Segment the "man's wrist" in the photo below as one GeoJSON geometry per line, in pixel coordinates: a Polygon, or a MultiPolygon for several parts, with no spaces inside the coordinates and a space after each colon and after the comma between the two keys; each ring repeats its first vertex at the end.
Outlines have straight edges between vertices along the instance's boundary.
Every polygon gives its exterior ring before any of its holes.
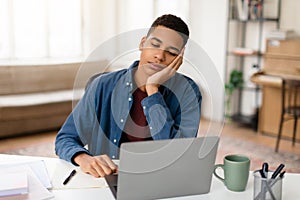
{"type": "Polygon", "coordinates": [[[81,153],[80,153],[74,157],[74,162],[78,165],[80,166],[83,160],[84,160],[89,157],[91,156],[87,154],[88,153],[83,152],[81,153]]]}
{"type": "Polygon", "coordinates": [[[146,91],[148,96],[150,96],[158,92],[159,91],[158,88],[159,86],[155,84],[148,84],[150,85],[146,85],[146,91]]]}

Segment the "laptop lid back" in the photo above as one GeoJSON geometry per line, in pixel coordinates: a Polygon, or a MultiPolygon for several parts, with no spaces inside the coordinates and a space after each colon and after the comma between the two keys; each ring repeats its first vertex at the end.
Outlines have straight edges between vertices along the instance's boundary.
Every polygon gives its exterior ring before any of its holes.
{"type": "Polygon", "coordinates": [[[137,199],[153,199],[208,193],[210,189],[212,177],[219,139],[218,137],[211,137],[189,138],[172,139],[155,141],[137,142],[125,143],[121,145],[120,156],[117,199],[124,200],[128,199],[132,200],[137,199]]]}

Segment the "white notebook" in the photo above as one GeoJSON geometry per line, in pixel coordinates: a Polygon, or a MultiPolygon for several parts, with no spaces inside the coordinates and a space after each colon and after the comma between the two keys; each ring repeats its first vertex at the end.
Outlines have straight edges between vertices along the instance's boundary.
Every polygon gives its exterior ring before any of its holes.
{"type": "MultiPolygon", "coordinates": [[[[27,182],[28,192],[23,195],[13,195],[4,197],[4,199],[15,200],[25,199],[28,200],[35,200],[40,199],[38,200],[48,199],[53,197],[53,194],[47,190],[47,189],[41,182],[31,168],[27,165],[11,165],[13,166],[7,165],[0,165],[0,182],[2,182],[7,185],[8,178],[3,178],[2,176],[6,174],[12,174],[25,173],[27,177],[27,182]]],[[[15,178],[15,180],[19,179],[20,178],[15,178]]]]}
{"type": "Polygon", "coordinates": [[[27,173],[25,172],[15,172],[17,173],[12,173],[0,174],[1,179],[0,184],[0,197],[7,196],[18,195],[27,194],[28,192],[28,182],[27,173]]]}

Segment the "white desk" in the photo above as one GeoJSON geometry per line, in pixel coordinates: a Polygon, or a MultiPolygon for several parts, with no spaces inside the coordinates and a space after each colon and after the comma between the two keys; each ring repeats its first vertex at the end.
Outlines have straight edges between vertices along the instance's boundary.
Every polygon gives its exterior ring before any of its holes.
{"type": "MultiPolygon", "coordinates": [[[[251,199],[253,198],[253,176],[251,172],[250,174],[249,181],[245,192],[232,192],[226,189],[222,182],[214,177],[212,182],[211,189],[210,193],[202,195],[180,197],[174,198],[171,199],[190,200],[194,199],[201,200],[211,200],[226,199],[230,200],[251,199]]],[[[54,199],[59,200],[66,200],[70,199],[75,200],[89,199],[90,200],[97,199],[110,200],[115,200],[108,188],[86,188],[84,189],[70,189],[50,190],[55,195],[54,199]]],[[[286,173],[283,182],[283,191],[282,200],[293,200],[300,199],[300,192],[299,188],[300,178],[300,174],[286,173]]],[[[39,160],[44,160],[47,166],[48,172],[51,177],[55,177],[54,170],[55,172],[55,167],[63,162],[65,165],[65,161],[55,158],[40,157],[22,156],[8,155],[4,154],[0,154],[0,163],[17,160],[19,161],[24,160],[28,161],[39,160]]]]}

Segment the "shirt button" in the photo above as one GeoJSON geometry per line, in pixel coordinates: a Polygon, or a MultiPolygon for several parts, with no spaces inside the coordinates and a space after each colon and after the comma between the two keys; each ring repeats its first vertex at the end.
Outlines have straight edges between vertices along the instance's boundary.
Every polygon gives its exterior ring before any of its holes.
{"type": "Polygon", "coordinates": [[[122,119],[119,121],[122,123],[125,121],[122,119]]]}
{"type": "Polygon", "coordinates": [[[114,159],[115,157],[113,154],[112,158],[114,159]]]}
{"type": "Polygon", "coordinates": [[[146,106],[143,106],[143,109],[146,109],[146,106]]]}
{"type": "Polygon", "coordinates": [[[112,141],[115,143],[118,141],[115,139],[112,141]]]}
{"type": "Polygon", "coordinates": [[[151,125],[150,127],[149,127],[151,131],[152,129],[151,125]]]}
{"type": "Polygon", "coordinates": [[[129,85],[131,84],[128,82],[126,82],[127,87],[129,85]]]}
{"type": "Polygon", "coordinates": [[[130,97],[129,96],[128,101],[132,101],[132,98],[130,97]]]}

